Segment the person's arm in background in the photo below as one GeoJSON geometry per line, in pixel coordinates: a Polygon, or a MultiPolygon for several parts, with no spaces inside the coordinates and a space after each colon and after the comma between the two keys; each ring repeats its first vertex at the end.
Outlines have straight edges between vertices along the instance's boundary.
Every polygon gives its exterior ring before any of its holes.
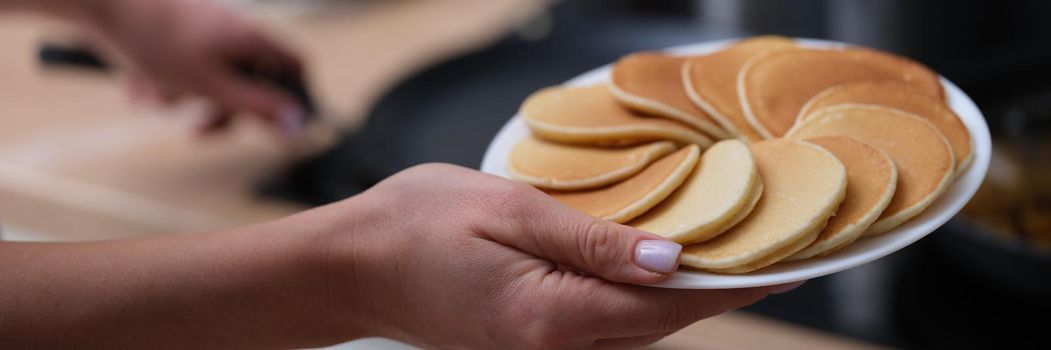
{"type": "Polygon", "coordinates": [[[677,267],[679,246],[654,235],[575,212],[531,187],[466,169],[444,165],[425,165],[401,172],[356,197],[274,222],[214,232],[96,243],[0,243],[0,348],[280,348],[321,346],[366,336],[384,336],[427,347],[455,348],[599,348],[639,346],[651,343],[695,321],[755,302],[765,295],[791,286],[732,290],[668,290],[619,283],[659,283],[677,267]]]}
{"type": "Polygon", "coordinates": [[[59,17],[76,23],[89,32],[99,45],[127,70],[133,94],[155,102],[168,103],[187,97],[202,97],[212,102],[214,113],[210,123],[203,126],[205,131],[215,130],[224,125],[235,113],[247,113],[267,119],[286,135],[295,135],[302,127],[305,112],[292,95],[277,88],[248,78],[238,73],[234,66],[261,66],[286,76],[302,78],[301,60],[297,55],[265,34],[251,23],[223,5],[221,0],[0,0],[0,10],[23,10],[59,17]]]}

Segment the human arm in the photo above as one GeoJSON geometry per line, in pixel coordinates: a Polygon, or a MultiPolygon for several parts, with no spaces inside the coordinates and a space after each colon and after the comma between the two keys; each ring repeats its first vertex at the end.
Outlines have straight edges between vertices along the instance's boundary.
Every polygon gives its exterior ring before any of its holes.
{"type": "Polygon", "coordinates": [[[81,346],[152,348],[277,348],[319,346],[366,336],[383,336],[431,348],[599,348],[646,345],[696,321],[754,302],[776,288],[695,291],[658,289],[619,283],[654,283],[665,279],[679,252],[667,250],[639,259],[639,241],[664,241],[656,236],[581,214],[561,205],[535,189],[478,172],[445,165],[426,165],[402,172],[358,196],[274,222],[222,231],[100,243],[5,243],[0,246],[0,348],[81,346]]]}
{"type": "Polygon", "coordinates": [[[328,344],[353,336],[351,326],[335,335],[327,322],[329,304],[322,284],[326,279],[323,235],[298,229],[300,219],[295,217],[266,224],[213,232],[183,234],[144,239],[82,243],[22,243],[0,242],[0,348],[281,348],[328,344]]]}

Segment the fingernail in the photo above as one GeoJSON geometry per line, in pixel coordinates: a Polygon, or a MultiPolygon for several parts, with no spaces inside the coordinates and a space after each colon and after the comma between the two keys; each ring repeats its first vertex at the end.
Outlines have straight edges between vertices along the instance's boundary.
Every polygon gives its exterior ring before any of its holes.
{"type": "Polygon", "coordinates": [[[781,294],[793,290],[802,285],[806,282],[805,279],[804,281],[800,281],[776,286],[771,290],[771,294],[781,294]]]}
{"type": "Polygon", "coordinates": [[[671,273],[678,267],[679,261],[679,255],[682,249],[681,245],[674,242],[661,240],[644,240],[637,243],[635,251],[635,261],[637,265],[649,271],[661,273],[671,273]]]}
{"type": "Polygon", "coordinates": [[[302,109],[295,107],[289,107],[284,109],[279,113],[278,118],[279,127],[285,136],[291,138],[297,137],[302,131],[305,119],[305,114],[302,109]]]}

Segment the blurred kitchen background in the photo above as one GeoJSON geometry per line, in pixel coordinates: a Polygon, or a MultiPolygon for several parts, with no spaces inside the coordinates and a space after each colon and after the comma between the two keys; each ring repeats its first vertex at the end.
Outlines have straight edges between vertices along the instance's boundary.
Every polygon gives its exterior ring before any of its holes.
{"type": "MultiPolygon", "coordinates": [[[[0,54],[0,82],[0,114],[0,219],[8,238],[87,239],[134,236],[219,227],[258,221],[345,198],[406,167],[425,162],[447,162],[477,168],[487,144],[530,92],[562,81],[633,51],[761,34],[837,40],[891,51],[923,62],[960,86],[981,108],[994,134],[993,160],[985,184],[964,212],[931,236],[875,263],[811,281],[794,292],[770,297],[743,312],[833,335],[879,346],[914,348],[1049,348],[1048,317],[1051,311],[1051,117],[1051,1],[771,0],[701,0],[697,1],[597,0],[536,1],[514,0],[262,0],[241,2],[245,9],[306,54],[311,68],[310,86],[330,123],[346,129],[334,142],[313,152],[291,154],[268,138],[258,125],[240,125],[223,138],[193,144],[186,132],[172,132],[173,119],[145,118],[141,115],[194,115],[193,106],[160,111],[128,106],[119,85],[110,77],[40,64],[36,55],[43,42],[69,41],[70,31],[38,19],[12,18],[0,21],[0,41],[17,46],[0,54]]],[[[763,338],[766,328],[755,325],[753,337],[763,338]]]]}

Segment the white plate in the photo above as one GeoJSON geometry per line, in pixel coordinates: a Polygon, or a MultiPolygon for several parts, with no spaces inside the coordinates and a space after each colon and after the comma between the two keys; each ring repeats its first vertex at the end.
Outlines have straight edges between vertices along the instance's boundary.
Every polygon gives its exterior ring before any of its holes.
{"type": "MultiPolygon", "coordinates": [[[[959,116],[971,134],[973,145],[974,160],[952,186],[921,214],[898,228],[879,236],[863,238],[845,248],[827,256],[813,258],[802,261],[776,264],[747,274],[729,275],[717,274],[681,269],[666,281],[655,286],[670,288],[700,289],[737,288],[773,285],[805,280],[827,275],[861,265],[892,253],[924,237],[949,220],[968,202],[980,185],[989,166],[991,149],[989,130],[982,115],[971,99],[955,85],[943,77],[942,81],[950,106],[959,116]]],[[[514,145],[529,134],[529,130],[517,113],[497,134],[487,149],[481,167],[482,171],[507,178],[506,163],[509,152],[514,145]]],[[[664,51],[675,54],[701,54],[713,52],[734,40],[716,41],[669,48],[664,51]]],[[[594,69],[568,81],[568,85],[587,85],[607,81],[610,69],[608,65],[594,69]]],[[[804,46],[825,48],[846,46],[841,43],[807,39],[797,39],[804,46]]]]}

